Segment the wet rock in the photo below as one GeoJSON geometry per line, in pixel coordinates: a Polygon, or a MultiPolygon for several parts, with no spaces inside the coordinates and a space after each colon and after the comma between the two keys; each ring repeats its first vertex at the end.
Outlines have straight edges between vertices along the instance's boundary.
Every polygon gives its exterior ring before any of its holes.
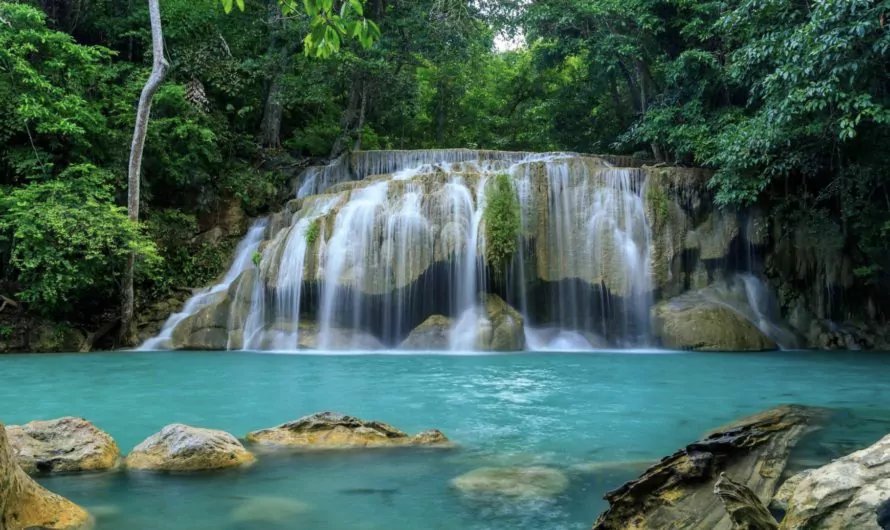
{"type": "Polygon", "coordinates": [[[682,350],[711,351],[764,351],[777,349],[776,344],[767,337],[751,322],[736,312],[724,306],[710,303],[689,303],[675,299],[657,304],[653,309],[653,326],[655,334],[666,348],[682,350]]]}
{"type": "Polygon", "coordinates": [[[715,485],[714,492],[722,502],[732,522],[732,530],[778,530],[779,525],[757,496],[746,486],[734,482],[721,473],[719,478],[715,485]]]}
{"type": "Polygon", "coordinates": [[[721,471],[736,482],[749,488],[761,503],[769,502],[787,462],[790,450],[807,434],[818,428],[827,415],[826,410],[790,405],[777,407],[746,417],[720,428],[662,460],[644,472],[641,477],[624,485],[604,496],[611,506],[595,521],[594,530],[640,530],[674,528],[688,530],[727,530],[732,527],[729,516],[713,492],[721,471]]]}
{"type": "Polygon", "coordinates": [[[132,450],[125,460],[126,467],[132,469],[158,471],[194,471],[230,468],[252,463],[255,459],[234,436],[223,431],[199,428],[181,424],[173,424],[165,427],[159,432],[146,439],[132,450]]]}
{"type": "Polygon", "coordinates": [[[301,515],[311,511],[311,506],[301,501],[282,497],[251,497],[243,502],[232,511],[231,518],[235,524],[277,524],[286,523],[301,515]]]}
{"type": "Polygon", "coordinates": [[[555,497],[562,493],[568,488],[569,482],[566,476],[560,471],[549,467],[537,466],[533,467],[499,468],[482,468],[471,471],[452,480],[452,485],[463,493],[473,495],[491,495],[522,500],[547,499],[555,497]]]}
{"type": "Polygon", "coordinates": [[[432,315],[414,329],[401,344],[399,348],[405,350],[446,350],[450,349],[450,338],[449,333],[454,321],[447,317],[440,315],[432,315]]]}
{"type": "Polygon", "coordinates": [[[525,349],[524,320],[521,314],[497,295],[487,293],[483,298],[483,307],[487,318],[481,325],[480,341],[485,351],[520,351],[525,349]]]}
{"type": "Polygon", "coordinates": [[[333,412],[319,412],[272,428],[255,431],[247,434],[246,439],[253,443],[265,445],[309,449],[343,449],[406,446],[449,446],[450,442],[444,434],[437,430],[429,430],[412,437],[390,425],[377,421],[367,421],[333,412]]]}
{"type": "Polygon", "coordinates": [[[840,530],[844,529],[879,530],[878,513],[883,503],[890,498],[890,434],[871,446],[836,460],[829,464],[811,471],[797,483],[787,503],[786,515],[781,524],[781,529],[840,530]]]}
{"type": "Polygon", "coordinates": [[[84,333],[66,324],[48,321],[38,321],[28,330],[26,341],[31,352],[42,353],[67,352],[82,352],[88,344],[84,333]]]}
{"type": "Polygon", "coordinates": [[[39,528],[57,530],[72,530],[89,528],[92,523],[91,517],[85,510],[64,498],[47,491],[31,479],[17,464],[12,447],[8,442],[5,428],[0,423],[0,530],[20,530],[28,528],[39,528]]]}
{"type": "Polygon", "coordinates": [[[112,437],[83,418],[65,417],[59,419],[44,421],[35,421],[21,426],[11,425],[6,427],[9,442],[15,450],[18,463],[24,471],[30,474],[79,472],[84,471],[99,471],[111,469],[119,465],[120,451],[112,437]]]}

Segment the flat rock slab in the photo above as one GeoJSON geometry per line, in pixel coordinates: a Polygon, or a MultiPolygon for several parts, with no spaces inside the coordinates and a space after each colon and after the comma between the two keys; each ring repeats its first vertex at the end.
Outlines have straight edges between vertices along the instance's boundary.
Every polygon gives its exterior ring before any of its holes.
{"type": "Polygon", "coordinates": [[[253,443],[271,446],[312,449],[341,449],[409,446],[451,446],[450,442],[444,434],[435,429],[422,432],[414,436],[410,436],[404,432],[388,424],[377,421],[367,421],[333,412],[320,412],[272,428],[249,432],[245,438],[253,443]]]}
{"type": "Polygon", "coordinates": [[[827,416],[827,410],[786,404],[741,419],[708,434],[702,439],[683,448],[646,470],[641,477],[624,485],[604,497],[611,505],[597,520],[593,528],[597,530],[645,530],[649,529],[728,530],[733,526],[728,514],[714,492],[715,485],[721,473],[750,489],[764,506],[770,501],[787,462],[789,452],[805,435],[816,429],[827,416]]]}
{"type": "Polygon", "coordinates": [[[182,424],[173,424],[167,426],[135,447],[125,459],[126,468],[140,470],[182,472],[220,469],[240,466],[254,462],[255,458],[234,436],[223,431],[193,427],[182,424]]]}
{"type": "Polygon", "coordinates": [[[120,449],[112,437],[85,419],[72,417],[65,417],[59,419],[31,422],[21,426],[12,425],[5,427],[10,443],[15,450],[17,462],[25,472],[32,475],[50,473],[68,473],[90,471],[102,471],[117,467],[120,459],[120,449]]]}

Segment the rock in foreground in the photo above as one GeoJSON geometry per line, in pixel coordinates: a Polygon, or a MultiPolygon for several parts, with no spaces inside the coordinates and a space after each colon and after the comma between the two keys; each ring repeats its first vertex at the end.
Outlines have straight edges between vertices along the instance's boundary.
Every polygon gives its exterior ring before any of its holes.
{"type": "Polygon", "coordinates": [[[836,530],[848,529],[867,530],[880,530],[879,515],[883,503],[890,498],[890,434],[871,446],[836,460],[829,464],[808,472],[792,484],[793,490],[787,502],[787,511],[781,529],[836,530]]]}
{"type": "Polygon", "coordinates": [[[433,429],[411,436],[385,423],[377,421],[367,421],[333,412],[320,412],[272,428],[255,431],[247,434],[246,439],[251,442],[266,445],[313,449],[339,449],[404,446],[450,446],[450,442],[441,431],[433,429]]]}
{"type": "Polygon", "coordinates": [[[120,458],[120,450],[112,437],[83,418],[66,417],[53,420],[31,422],[22,426],[11,425],[6,427],[9,442],[16,451],[17,461],[23,470],[29,474],[48,473],[61,473],[108,470],[117,466],[120,458]]]}
{"type": "Polygon", "coordinates": [[[219,469],[239,466],[251,463],[255,460],[253,455],[245,449],[235,437],[223,431],[199,428],[181,424],[173,424],[167,426],[135,447],[127,457],[125,463],[127,468],[143,470],[183,472],[219,469]]]}
{"type": "Polygon", "coordinates": [[[531,500],[552,498],[562,493],[568,488],[569,482],[566,476],[561,472],[551,468],[538,466],[522,468],[482,468],[471,471],[454,479],[452,485],[464,493],[474,495],[491,495],[504,497],[520,500],[531,500]]]}
{"type": "Polygon", "coordinates": [[[85,510],[67,500],[44,489],[31,479],[18,465],[15,460],[12,447],[8,442],[5,428],[0,423],[0,530],[20,530],[28,528],[34,528],[58,530],[71,530],[89,527],[93,522],[85,510]]]}
{"type": "Polygon", "coordinates": [[[714,492],[723,504],[732,522],[732,530],[778,530],[778,523],[756,495],[748,488],[734,482],[721,473],[720,477],[716,483],[714,492]]]}
{"type": "Polygon", "coordinates": [[[688,530],[727,530],[732,527],[729,516],[713,492],[721,471],[734,481],[750,489],[763,505],[768,503],[787,462],[789,451],[808,433],[816,429],[827,413],[823,410],[799,406],[779,406],[734,422],[709,434],[704,438],[663,459],[643,473],[639,479],[629,482],[604,496],[611,506],[595,521],[594,529],[601,530],[633,529],[638,530],[674,528],[688,530]]]}

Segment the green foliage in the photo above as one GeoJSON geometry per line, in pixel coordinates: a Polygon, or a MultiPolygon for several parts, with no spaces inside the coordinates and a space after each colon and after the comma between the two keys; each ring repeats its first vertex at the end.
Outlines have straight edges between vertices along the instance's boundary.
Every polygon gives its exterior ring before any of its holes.
{"type": "Polygon", "coordinates": [[[306,230],[305,236],[306,244],[311,247],[317,240],[320,234],[320,218],[314,218],[310,223],[306,230]]]}
{"type": "Polygon", "coordinates": [[[0,326],[0,340],[6,340],[12,337],[12,335],[14,331],[12,327],[8,326],[0,326]]]}
{"type": "Polygon", "coordinates": [[[486,262],[498,272],[502,272],[518,250],[519,238],[521,227],[520,206],[508,174],[499,174],[488,185],[483,215],[485,226],[485,254],[486,262]]]}
{"type": "Polygon", "coordinates": [[[18,270],[22,291],[18,294],[23,301],[33,303],[46,313],[75,310],[77,301],[86,296],[93,298],[113,297],[119,275],[130,252],[135,252],[140,260],[140,269],[145,272],[158,264],[157,248],[126,215],[126,209],[114,205],[110,174],[90,165],[84,164],[69,167],[56,179],[37,182],[15,189],[7,196],[0,199],[0,233],[9,234],[12,244],[11,263],[18,270]]]}
{"type": "Polygon", "coordinates": [[[259,250],[255,250],[252,255],[251,257],[252,263],[253,263],[255,267],[259,267],[261,263],[262,259],[262,254],[259,250]]]}

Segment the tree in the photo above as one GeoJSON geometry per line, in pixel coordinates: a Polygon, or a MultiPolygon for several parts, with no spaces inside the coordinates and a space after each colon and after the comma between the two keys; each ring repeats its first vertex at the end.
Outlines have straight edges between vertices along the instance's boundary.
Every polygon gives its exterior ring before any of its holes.
{"type": "MultiPolygon", "coordinates": [[[[164,39],[159,4],[159,0],[148,0],[152,42],[153,67],[149,78],[142,91],[138,105],[128,168],[128,218],[137,224],[139,217],[141,166],[152,100],[164,79],[169,65],[164,56],[164,39]]],[[[130,252],[123,277],[121,309],[120,342],[124,345],[135,345],[137,340],[134,316],[135,310],[134,277],[136,253],[130,252]]]]}

